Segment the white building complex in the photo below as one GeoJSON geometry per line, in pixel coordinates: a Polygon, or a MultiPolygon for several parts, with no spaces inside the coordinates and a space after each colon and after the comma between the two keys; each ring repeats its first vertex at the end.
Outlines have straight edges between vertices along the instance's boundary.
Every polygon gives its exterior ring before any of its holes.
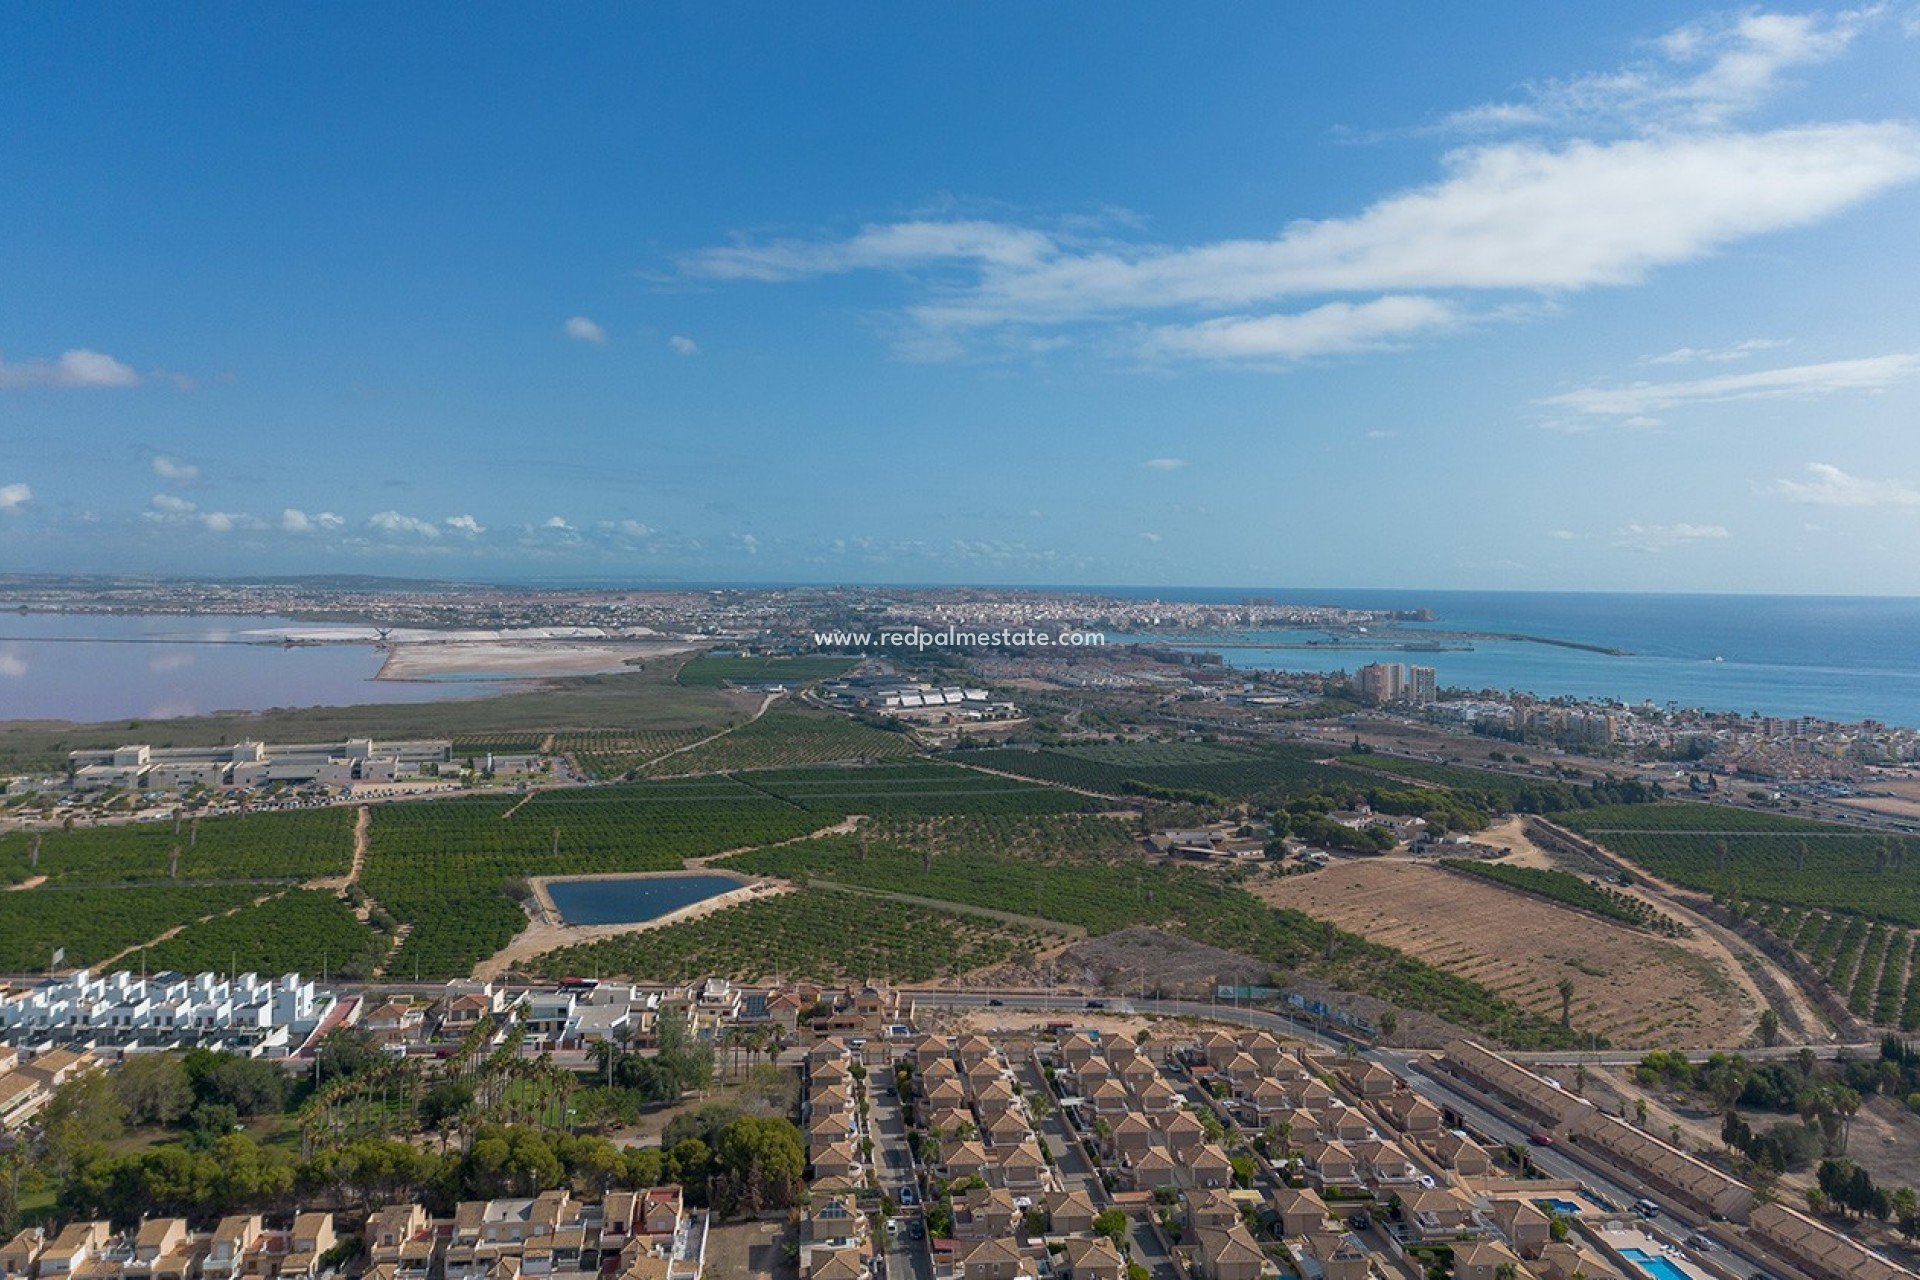
{"type": "Polygon", "coordinates": [[[368,737],[339,742],[271,745],[250,739],[219,747],[157,748],[143,744],[70,752],[68,765],[72,783],[78,789],[122,788],[167,790],[199,784],[212,788],[230,787],[248,789],[279,783],[344,786],[356,783],[385,783],[426,773],[452,760],[452,746],[449,740],[416,740],[376,743],[368,737]]]}
{"type": "Polygon", "coordinates": [[[267,980],[249,972],[230,979],[209,972],[190,976],[168,972],[148,977],[124,971],[101,976],[83,969],[0,1000],[0,1041],[34,1053],[56,1048],[151,1051],[196,1047],[218,1048],[251,1056],[282,1057],[298,1050],[336,1007],[335,995],[294,973],[267,980]]]}

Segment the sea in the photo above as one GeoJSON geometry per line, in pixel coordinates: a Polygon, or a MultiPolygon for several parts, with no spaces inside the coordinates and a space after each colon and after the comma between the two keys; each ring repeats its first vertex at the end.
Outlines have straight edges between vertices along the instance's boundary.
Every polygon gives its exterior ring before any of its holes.
{"type": "MultiPolygon", "coordinates": [[[[1126,598],[1231,603],[1253,599],[1387,611],[1430,610],[1432,622],[1395,624],[1399,632],[1500,631],[1624,650],[1619,656],[1519,640],[1472,640],[1469,652],[1264,647],[1309,638],[1298,632],[1218,636],[1224,660],[1237,667],[1299,671],[1351,670],[1374,660],[1433,665],[1441,686],[1697,706],[1716,710],[1920,726],[1920,598],[1232,588],[1070,588],[1126,598]]],[[[376,681],[383,656],[369,645],[282,646],[225,643],[257,630],[300,625],[283,618],[0,614],[0,720],[160,718],[223,710],[437,700],[514,686],[477,680],[376,681]]]]}
{"type": "MultiPolygon", "coordinates": [[[[1619,656],[1519,640],[1472,640],[1470,652],[1408,652],[1390,649],[1221,648],[1222,658],[1232,666],[1291,671],[1347,671],[1373,661],[1430,664],[1440,686],[1686,706],[1786,717],[1809,716],[1841,721],[1872,720],[1920,729],[1920,598],[1876,597],[1368,590],[1155,589],[1109,588],[1104,595],[1210,603],[1258,600],[1376,610],[1431,610],[1432,622],[1395,624],[1401,632],[1497,631],[1624,650],[1619,656]]],[[[1288,631],[1263,637],[1298,643],[1302,635],[1288,631]]],[[[1219,637],[1257,646],[1263,635],[1219,637]]]]}

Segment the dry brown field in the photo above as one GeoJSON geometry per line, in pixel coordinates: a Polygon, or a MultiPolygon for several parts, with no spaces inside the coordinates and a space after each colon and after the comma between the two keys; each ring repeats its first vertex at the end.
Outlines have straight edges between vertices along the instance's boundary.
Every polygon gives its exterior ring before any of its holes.
{"type": "Polygon", "coordinates": [[[1481,983],[1529,1009],[1558,1018],[1561,978],[1573,980],[1573,1025],[1595,1031],[1616,1046],[1736,1048],[1751,1039],[1761,1008],[1750,987],[1735,978],[1729,957],[1698,940],[1678,941],[1645,933],[1486,882],[1404,859],[1344,860],[1315,873],[1258,882],[1254,890],[1271,903],[1298,909],[1481,983]]]}

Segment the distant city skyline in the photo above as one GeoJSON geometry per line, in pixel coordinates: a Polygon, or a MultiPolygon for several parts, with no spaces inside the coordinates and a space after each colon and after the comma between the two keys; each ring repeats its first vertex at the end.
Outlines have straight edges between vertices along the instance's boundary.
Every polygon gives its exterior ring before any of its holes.
{"type": "Polygon", "coordinates": [[[1756,10],[1639,2],[1590,11],[1385,5],[1365,12],[1260,6],[586,7],[537,17],[430,6],[290,12],[66,6],[14,14],[0,56],[13,199],[0,204],[0,571],[382,575],[491,581],[780,582],[1920,594],[1920,80],[1920,4],[1756,10]]]}

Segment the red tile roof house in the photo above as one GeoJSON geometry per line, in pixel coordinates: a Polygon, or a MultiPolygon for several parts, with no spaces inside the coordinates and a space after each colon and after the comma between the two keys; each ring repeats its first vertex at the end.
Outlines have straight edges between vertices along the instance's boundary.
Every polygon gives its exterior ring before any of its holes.
{"type": "Polygon", "coordinates": [[[1112,1242],[1104,1236],[1087,1239],[1073,1239],[1066,1242],[1064,1280],[1125,1280],[1127,1269],[1126,1261],[1112,1242]]]}
{"type": "Polygon", "coordinates": [[[1321,1187],[1359,1187],[1360,1181],[1357,1163],[1348,1149],[1340,1143],[1321,1139],[1313,1139],[1299,1145],[1297,1152],[1307,1172],[1321,1187]]]}
{"type": "Polygon", "coordinates": [[[1230,1160],[1225,1151],[1216,1145],[1210,1143],[1202,1146],[1185,1157],[1183,1169],[1185,1185],[1192,1187],[1213,1188],[1224,1188],[1231,1185],[1234,1171],[1230,1160]]]}

